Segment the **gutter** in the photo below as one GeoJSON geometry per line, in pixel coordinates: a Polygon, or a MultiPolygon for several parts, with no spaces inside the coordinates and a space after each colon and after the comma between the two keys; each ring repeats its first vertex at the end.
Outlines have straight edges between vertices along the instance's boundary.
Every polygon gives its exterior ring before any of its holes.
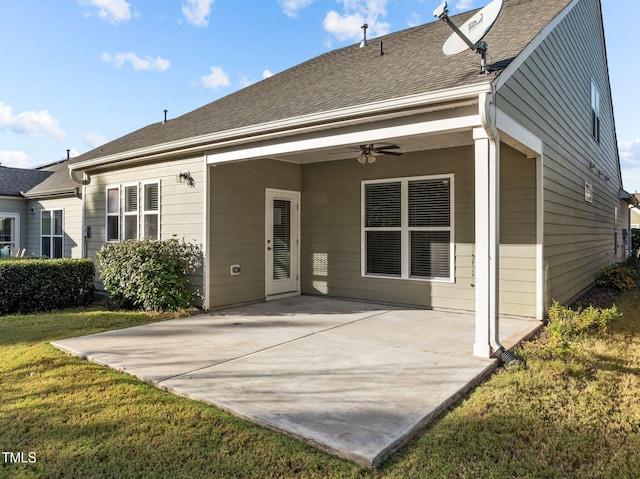
{"type": "Polygon", "coordinates": [[[499,160],[500,144],[499,134],[496,126],[495,103],[495,88],[493,84],[490,93],[482,92],[479,96],[479,114],[482,127],[485,131],[489,140],[490,150],[494,152],[489,159],[490,168],[489,175],[490,204],[492,200],[498,205],[490,205],[491,209],[496,212],[489,224],[490,236],[490,255],[493,250],[494,258],[489,257],[489,262],[494,265],[492,269],[497,273],[490,278],[489,291],[489,343],[494,352],[494,356],[500,359],[504,364],[509,365],[519,363],[519,361],[513,353],[505,348],[499,341],[499,281],[498,277],[499,265],[499,225],[500,221],[499,208],[499,196],[500,186],[499,182],[500,168],[499,160]]]}
{"type": "Polygon", "coordinates": [[[177,155],[202,153],[209,150],[271,139],[323,130],[328,128],[347,126],[356,122],[370,122],[380,120],[395,113],[410,109],[409,114],[421,113],[417,109],[431,106],[440,103],[473,99],[477,99],[479,93],[490,91],[487,82],[474,85],[454,88],[371,103],[264,123],[178,140],[82,161],[69,165],[70,174],[74,181],[82,183],[76,171],[118,162],[158,160],[177,155]]]}
{"type": "Polygon", "coordinates": [[[38,193],[32,194],[25,192],[20,192],[25,198],[32,199],[52,197],[56,196],[69,195],[77,195],[77,188],[68,188],[66,189],[54,190],[39,194],[38,193]]]}

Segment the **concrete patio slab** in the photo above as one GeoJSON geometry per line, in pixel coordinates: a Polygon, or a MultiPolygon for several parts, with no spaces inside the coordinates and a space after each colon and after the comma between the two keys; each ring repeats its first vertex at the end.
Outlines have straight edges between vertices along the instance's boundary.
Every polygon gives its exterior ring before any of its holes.
{"type": "MultiPolygon", "coordinates": [[[[217,406],[264,426],[293,435],[331,452],[366,465],[377,465],[389,454],[490,373],[499,361],[473,358],[474,316],[470,314],[390,307],[384,305],[302,296],[106,333],[54,342],[54,346],[78,356],[125,371],[161,388],[217,406]]],[[[501,318],[500,327],[504,345],[508,347],[534,332],[541,324],[537,321],[501,318]]]]}

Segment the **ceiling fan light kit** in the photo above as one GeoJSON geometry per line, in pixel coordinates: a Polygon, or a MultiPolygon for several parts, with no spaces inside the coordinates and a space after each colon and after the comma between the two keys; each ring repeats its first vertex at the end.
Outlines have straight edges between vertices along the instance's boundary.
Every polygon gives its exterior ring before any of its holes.
{"type": "Polygon", "coordinates": [[[356,160],[361,164],[374,163],[376,160],[376,154],[384,155],[399,156],[403,154],[399,152],[389,151],[388,150],[400,149],[400,147],[396,145],[392,145],[376,147],[372,144],[366,145],[360,145],[360,153],[356,160]]]}

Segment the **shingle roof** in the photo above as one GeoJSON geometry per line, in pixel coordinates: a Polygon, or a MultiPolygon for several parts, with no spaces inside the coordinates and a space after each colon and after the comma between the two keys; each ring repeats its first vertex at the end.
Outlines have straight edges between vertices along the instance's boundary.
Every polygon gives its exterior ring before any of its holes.
{"type": "Polygon", "coordinates": [[[41,168],[41,171],[46,171],[49,175],[46,179],[26,192],[26,196],[31,197],[37,197],[41,195],[54,194],[66,194],[73,193],[79,185],[70,177],[68,165],[73,161],[78,161],[77,160],[67,160],[48,166],[41,168]]]}
{"type": "MultiPolygon", "coordinates": [[[[442,45],[452,32],[443,22],[433,22],[370,40],[367,48],[353,45],[326,53],[167,122],[153,124],[131,133],[76,158],[77,162],[125,152],[132,150],[244,127],[411,95],[486,82],[487,76],[479,75],[480,59],[476,53],[469,51],[453,57],[446,57],[442,52],[442,45]],[[385,55],[379,55],[379,42],[383,42],[385,55]]],[[[489,46],[489,63],[503,69],[525,48],[546,25],[570,4],[572,0],[506,0],[501,15],[485,39],[489,46]]],[[[451,17],[459,26],[476,11],[451,17]]]]}
{"type": "Polygon", "coordinates": [[[52,174],[52,172],[27,169],[12,168],[0,166],[0,196],[12,196],[21,197],[23,192],[27,191],[43,181],[52,174]]]}

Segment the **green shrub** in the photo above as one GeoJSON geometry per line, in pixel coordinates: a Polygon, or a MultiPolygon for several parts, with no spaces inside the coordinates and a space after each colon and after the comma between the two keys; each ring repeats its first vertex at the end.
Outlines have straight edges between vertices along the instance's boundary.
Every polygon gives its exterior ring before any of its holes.
{"type": "Polygon", "coordinates": [[[533,352],[542,359],[558,357],[574,349],[576,340],[583,338],[588,334],[606,331],[607,325],[622,315],[617,309],[615,305],[610,308],[596,308],[592,306],[575,310],[561,305],[554,300],[548,312],[548,323],[539,338],[527,344],[527,352],[533,352]]]}
{"type": "Polygon", "coordinates": [[[596,285],[606,287],[624,291],[636,288],[637,275],[635,270],[627,264],[622,263],[619,263],[606,267],[599,271],[596,277],[596,285]]]}
{"type": "Polygon", "coordinates": [[[199,292],[195,290],[188,276],[196,274],[202,263],[202,253],[198,246],[175,239],[161,241],[137,241],[133,240],[105,245],[97,255],[101,280],[114,301],[122,307],[137,307],[150,311],[175,311],[193,306],[199,299],[199,292]]]}
{"type": "Polygon", "coordinates": [[[93,261],[86,259],[21,259],[0,261],[0,314],[27,313],[37,312],[76,306],[87,304],[92,298],[94,290],[95,267],[93,261]]]}
{"type": "Polygon", "coordinates": [[[640,229],[636,228],[632,228],[634,229],[631,229],[631,236],[632,252],[637,256],[640,252],[640,229]]]}

